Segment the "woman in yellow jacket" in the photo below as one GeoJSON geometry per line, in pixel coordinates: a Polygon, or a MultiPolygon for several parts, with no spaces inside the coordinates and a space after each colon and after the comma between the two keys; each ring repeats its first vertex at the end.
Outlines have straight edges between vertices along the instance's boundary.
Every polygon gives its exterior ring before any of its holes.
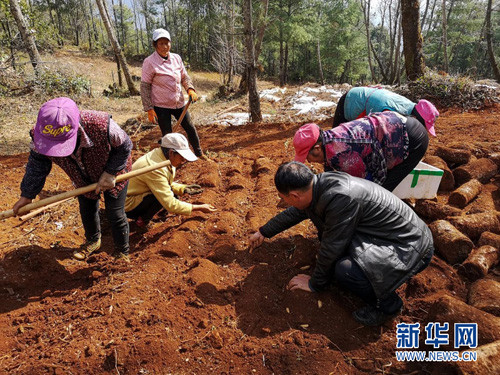
{"type": "Polygon", "coordinates": [[[204,190],[198,185],[186,185],[174,182],[176,169],[187,161],[194,161],[198,159],[189,148],[188,140],[181,134],[177,133],[170,133],[163,136],[160,147],[153,150],[139,158],[132,166],[132,171],[169,160],[170,165],[139,176],[130,180],[125,203],[125,210],[128,218],[135,219],[138,226],[145,226],[157,212],[163,208],[170,213],[190,216],[193,211],[208,213],[217,211],[211,204],[192,204],[180,200],[175,197],[185,194],[199,194],[204,190]]]}

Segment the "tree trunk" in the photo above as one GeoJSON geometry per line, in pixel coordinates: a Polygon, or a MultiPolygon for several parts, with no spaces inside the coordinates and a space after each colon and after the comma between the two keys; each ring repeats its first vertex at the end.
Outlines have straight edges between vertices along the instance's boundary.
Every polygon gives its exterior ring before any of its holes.
{"type": "Polygon", "coordinates": [[[252,0],[243,0],[243,8],[244,29],[246,49],[246,66],[248,82],[249,102],[251,122],[258,122],[262,121],[262,115],[260,107],[260,99],[257,90],[257,73],[255,57],[255,49],[253,33],[252,12],[252,0]]]}
{"type": "Polygon", "coordinates": [[[486,32],[487,46],[490,63],[496,80],[500,83],[500,70],[498,66],[496,61],[495,56],[493,49],[493,38],[491,26],[492,0],[488,0],[486,15],[486,32]]]}
{"type": "MultiPolygon", "coordinates": [[[[113,19],[114,21],[113,26],[116,31],[116,35],[117,39],[121,46],[122,44],[123,46],[123,41],[120,34],[119,30],[118,20],[115,7],[114,0],[111,0],[112,9],[113,13],[113,19]]],[[[108,11],[107,7],[105,7],[107,14],[107,15],[111,22],[111,18],[108,11]]]]}
{"type": "Polygon", "coordinates": [[[281,29],[280,30],[280,52],[279,71],[280,87],[284,87],[285,86],[284,69],[284,45],[283,36],[282,38],[283,33],[281,29]]]}
{"type": "Polygon", "coordinates": [[[96,0],[99,10],[109,38],[112,44],[115,54],[117,55],[125,77],[129,91],[131,95],[140,95],[139,91],[135,88],[125,57],[120,45],[117,40],[113,27],[108,17],[107,16],[107,12],[103,0],[96,0]]]}
{"type": "Polygon", "coordinates": [[[442,29],[443,51],[443,69],[447,74],[449,70],[448,56],[447,49],[447,27],[446,6],[446,0],[442,0],[442,29]]]}
{"type": "Polygon", "coordinates": [[[133,0],[132,3],[134,18],[134,24],[136,40],[136,53],[139,54],[139,41],[140,43],[139,36],[140,32],[137,19],[137,13],[135,0],[133,0]]]}
{"type": "Polygon", "coordinates": [[[288,42],[285,42],[284,61],[284,66],[283,70],[284,70],[283,74],[284,80],[284,84],[285,86],[288,82],[288,59],[289,53],[288,42]]]}
{"type": "MultiPolygon", "coordinates": [[[[427,40],[427,36],[428,36],[431,29],[434,18],[434,14],[437,1],[438,0],[435,0],[432,7],[427,29],[425,33],[425,37],[427,40]]],[[[436,23],[437,22],[434,22],[434,26],[436,23]]],[[[434,27],[435,29],[435,26],[434,27]]]]}
{"type": "Polygon", "coordinates": [[[123,1],[121,0],[119,0],[120,16],[120,20],[121,36],[121,40],[123,45],[126,45],[127,39],[126,30],[124,22],[123,5],[123,1]]]}
{"type": "Polygon", "coordinates": [[[3,30],[7,35],[9,39],[9,45],[10,55],[11,65],[14,71],[16,70],[16,62],[14,50],[14,41],[13,39],[8,21],[4,22],[1,22],[3,30]]]}
{"type": "Polygon", "coordinates": [[[52,5],[49,0],[45,1],[47,2],[48,11],[51,24],[53,25],[55,24],[52,13],[52,5]]]}
{"type": "Polygon", "coordinates": [[[373,82],[376,81],[375,73],[372,62],[371,53],[371,45],[370,26],[369,28],[370,22],[370,14],[371,0],[361,0],[361,5],[363,13],[364,19],[365,29],[367,41],[367,52],[368,62],[370,70],[371,75],[371,79],[373,82]]]}
{"type": "MultiPolygon", "coordinates": [[[[115,52],[115,59],[117,66],[118,85],[120,88],[123,87],[122,71],[119,58],[117,54],[115,52]]],[[[111,0],[111,2],[114,18],[114,26],[115,30],[118,30],[118,22],[116,14],[116,11],[113,0],[111,0]]],[[[107,6],[104,7],[108,19],[111,20],[111,18],[108,12],[108,10],[107,6]]],[[[120,40],[119,33],[117,33],[117,37],[118,43],[121,46],[123,42],[120,40]]]]}
{"type": "Polygon", "coordinates": [[[93,29],[93,33],[94,41],[97,42],[98,42],[99,38],[97,28],[96,23],[94,20],[94,13],[92,4],[92,0],[89,0],[89,10],[91,18],[91,22],[93,29]]]}
{"type": "Polygon", "coordinates": [[[350,75],[351,65],[351,59],[349,59],[345,62],[343,71],[340,77],[339,82],[340,84],[345,83],[347,83],[347,79],[350,75]]]}
{"type": "Polygon", "coordinates": [[[39,65],[41,62],[41,58],[39,54],[38,50],[36,46],[34,37],[29,29],[24,16],[22,13],[18,0],[9,0],[11,13],[14,18],[18,28],[21,34],[25,47],[29,55],[31,63],[34,69],[36,74],[38,74],[39,65]]]}
{"type": "MultiPolygon", "coordinates": [[[[87,17],[86,15],[85,20],[87,31],[89,46],[89,50],[91,51],[93,50],[92,31],[88,15],[87,17]]],[[[87,4],[86,0],[84,0],[83,5],[83,9],[85,12],[85,8],[87,4]]]]}
{"type": "Polygon", "coordinates": [[[424,75],[425,65],[422,49],[423,41],[421,33],[419,11],[420,5],[419,0],[401,0],[402,18],[403,42],[403,48],[405,59],[405,65],[407,77],[409,80],[413,81],[424,75]]]}
{"type": "Polygon", "coordinates": [[[317,42],[317,52],[318,66],[320,81],[321,85],[324,85],[324,78],[322,65],[321,58],[320,41],[318,37],[317,42]]]}
{"type": "Polygon", "coordinates": [[[258,25],[257,40],[255,44],[255,61],[258,61],[261,52],[261,48],[266,28],[268,23],[267,18],[268,14],[269,0],[261,0],[262,5],[261,8],[261,12],[258,19],[258,25]]]}

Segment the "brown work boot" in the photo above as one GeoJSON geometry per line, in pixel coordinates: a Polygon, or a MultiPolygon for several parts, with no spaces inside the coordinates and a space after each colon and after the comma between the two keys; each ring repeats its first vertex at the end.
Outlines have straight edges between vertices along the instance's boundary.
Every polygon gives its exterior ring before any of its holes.
{"type": "Polygon", "coordinates": [[[87,241],[83,244],[81,245],[80,249],[74,252],[73,255],[74,258],[81,261],[87,259],[91,254],[100,249],[101,245],[101,240],[100,238],[96,241],[87,241]]]}
{"type": "Polygon", "coordinates": [[[119,261],[123,261],[126,263],[131,263],[129,255],[122,252],[116,252],[112,254],[114,255],[115,260],[119,261]]]}

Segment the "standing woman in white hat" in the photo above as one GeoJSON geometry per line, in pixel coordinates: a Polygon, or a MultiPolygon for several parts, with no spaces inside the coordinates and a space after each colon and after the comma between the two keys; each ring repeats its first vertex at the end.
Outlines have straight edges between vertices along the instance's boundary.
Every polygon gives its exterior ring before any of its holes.
{"type": "MultiPolygon", "coordinates": [[[[168,31],[162,28],[154,30],[152,39],[155,50],[151,55],[144,60],[142,68],[141,87],[141,97],[144,110],[148,113],[148,120],[160,126],[162,136],[172,132],[171,116],[174,115],[177,120],[183,111],[185,104],[182,87],[186,90],[192,102],[196,102],[198,98],[192,82],[186,70],[181,57],[177,54],[170,52],[171,46],[171,38],[168,31]]],[[[206,160],[206,156],[204,155],[200,146],[200,141],[196,129],[191,120],[189,112],[187,112],[181,124],[186,133],[195,154],[198,158],[206,160]]]]}

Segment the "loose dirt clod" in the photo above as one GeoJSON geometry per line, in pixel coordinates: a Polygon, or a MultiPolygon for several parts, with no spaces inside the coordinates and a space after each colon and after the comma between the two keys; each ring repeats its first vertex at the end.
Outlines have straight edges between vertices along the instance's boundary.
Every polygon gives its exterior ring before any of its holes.
{"type": "Polygon", "coordinates": [[[472,179],[476,179],[483,183],[487,183],[490,179],[496,175],[498,168],[496,164],[491,160],[487,158],[483,158],[473,161],[465,165],[459,167],[453,170],[454,177],[457,184],[462,184],[472,179]]]}
{"type": "Polygon", "coordinates": [[[443,159],[438,156],[434,155],[429,155],[424,158],[424,162],[442,170],[443,170],[443,175],[440,182],[438,190],[443,191],[450,191],[454,189],[455,185],[455,180],[453,174],[451,170],[443,159]]]}
{"type": "Polygon", "coordinates": [[[496,163],[497,167],[500,168],[500,152],[496,152],[489,155],[489,158],[496,163]]]}
{"type": "Polygon", "coordinates": [[[500,358],[500,341],[496,341],[488,344],[477,347],[474,351],[477,353],[477,360],[473,361],[459,361],[454,363],[458,375],[467,375],[496,374],[500,374],[500,361],[497,359],[500,358]]]}
{"type": "Polygon", "coordinates": [[[471,157],[471,152],[467,150],[461,149],[457,149],[441,146],[436,147],[435,155],[444,160],[449,165],[460,165],[468,163],[471,157]]]}
{"type": "Polygon", "coordinates": [[[415,204],[414,210],[418,215],[431,220],[435,220],[444,219],[449,216],[458,216],[461,214],[461,210],[457,208],[451,206],[438,203],[431,200],[417,200],[415,204]]]}
{"type": "Polygon", "coordinates": [[[462,233],[449,222],[445,220],[438,220],[428,225],[433,235],[435,250],[451,265],[464,262],[474,245],[472,241],[467,236],[462,233]]]}
{"type": "Polygon", "coordinates": [[[482,188],[482,183],[475,179],[473,179],[462,185],[450,194],[448,201],[448,203],[454,205],[458,207],[463,208],[471,201],[481,192],[482,188]]]}
{"type": "Polygon", "coordinates": [[[473,250],[472,250],[470,254],[463,264],[458,268],[458,272],[462,275],[473,281],[483,277],[487,275],[490,269],[498,264],[500,259],[500,250],[492,246],[488,245],[485,245],[473,250]]]}
{"type": "Polygon", "coordinates": [[[498,317],[500,316],[500,282],[493,279],[482,279],[475,282],[470,288],[468,296],[468,304],[476,308],[484,311],[494,315],[498,317]]]}
{"type": "Polygon", "coordinates": [[[456,323],[471,322],[477,323],[478,327],[482,327],[478,331],[478,345],[483,345],[500,339],[500,318],[471,306],[460,300],[447,295],[441,297],[431,306],[428,317],[429,321],[434,322],[448,322],[451,326],[456,323]]]}
{"type": "Polygon", "coordinates": [[[451,224],[453,225],[472,240],[475,241],[480,237],[482,233],[487,232],[500,233],[500,223],[496,214],[492,212],[486,212],[475,214],[448,218],[451,224]]]}
{"type": "Polygon", "coordinates": [[[500,235],[498,234],[493,233],[489,232],[485,232],[481,234],[478,244],[479,246],[490,245],[498,249],[500,249],[500,235]]]}

